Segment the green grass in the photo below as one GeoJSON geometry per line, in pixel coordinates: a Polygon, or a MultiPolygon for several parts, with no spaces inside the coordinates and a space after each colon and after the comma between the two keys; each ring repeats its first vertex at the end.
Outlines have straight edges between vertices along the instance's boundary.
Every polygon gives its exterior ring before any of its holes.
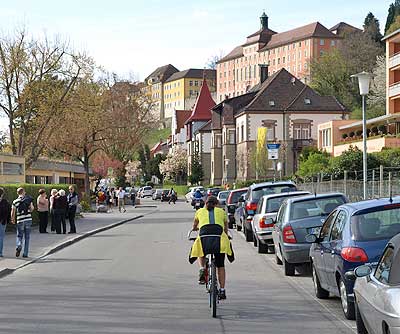
{"type": "Polygon", "coordinates": [[[166,128],[164,129],[156,129],[151,131],[145,139],[145,144],[149,145],[150,148],[160,141],[160,139],[162,140],[166,140],[169,136],[171,134],[171,130],[170,128],[166,128]]]}

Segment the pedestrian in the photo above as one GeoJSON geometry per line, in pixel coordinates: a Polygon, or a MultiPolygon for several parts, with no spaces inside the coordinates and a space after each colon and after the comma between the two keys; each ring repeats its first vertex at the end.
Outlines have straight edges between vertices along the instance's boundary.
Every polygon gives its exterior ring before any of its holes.
{"type": "Polygon", "coordinates": [[[21,253],[23,240],[24,240],[24,248],[23,257],[27,259],[29,251],[30,236],[32,224],[32,213],[34,209],[33,202],[32,198],[26,194],[25,189],[21,187],[17,189],[18,198],[13,201],[12,205],[11,216],[11,220],[12,224],[17,224],[16,252],[16,257],[19,257],[20,253],[21,253]]]}
{"type": "Polygon", "coordinates": [[[61,232],[66,235],[66,214],[68,206],[67,198],[65,195],[65,191],[62,189],[58,191],[57,196],[54,197],[53,207],[55,219],[55,229],[57,234],[61,234],[61,232]]]}
{"type": "Polygon", "coordinates": [[[120,213],[122,209],[124,213],[125,211],[126,213],[125,205],[124,200],[125,202],[125,192],[122,187],[119,187],[118,194],[117,193],[118,199],[118,208],[120,213]]]}
{"type": "Polygon", "coordinates": [[[11,219],[11,206],[9,202],[4,198],[5,193],[3,188],[0,188],[0,257],[3,257],[3,242],[5,234],[6,226],[10,223],[11,219]]]}
{"type": "Polygon", "coordinates": [[[40,189],[39,191],[39,195],[37,199],[37,207],[39,218],[39,233],[47,233],[48,218],[49,208],[49,200],[47,199],[47,195],[45,189],[40,189]]]}
{"type": "Polygon", "coordinates": [[[132,204],[132,206],[135,206],[136,200],[136,193],[134,189],[132,188],[131,192],[130,197],[132,204]]]}
{"type": "Polygon", "coordinates": [[[54,198],[58,196],[58,192],[57,189],[52,189],[51,191],[51,195],[49,200],[50,204],[50,208],[51,224],[51,232],[52,232],[56,231],[55,224],[56,219],[54,213],[53,206],[54,202],[54,198]]]}
{"type": "Polygon", "coordinates": [[[171,186],[171,188],[168,194],[169,199],[168,203],[169,205],[172,201],[175,205],[176,199],[176,194],[173,188],[171,186]]]}
{"type": "Polygon", "coordinates": [[[67,197],[68,205],[68,218],[70,226],[70,231],[67,233],[71,234],[76,234],[75,218],[77,207],[79,200],[77,192],[76,193],[75,188],[72,184],[69,188],[69,193],[67,197]]]}
{"type": "Polygon", "coordinates": [[[116,189],[112,189],[113,196],[113,200],[114,206],[118,206],[118,202],[117,191],[116,189]]]}
{"type": "Polygon", "coordinates": [[[109,189],[107,189],[106,194],[107,210],[107,212],[112,212],[113,202],[113,194],[111,190],[109,189]]]}

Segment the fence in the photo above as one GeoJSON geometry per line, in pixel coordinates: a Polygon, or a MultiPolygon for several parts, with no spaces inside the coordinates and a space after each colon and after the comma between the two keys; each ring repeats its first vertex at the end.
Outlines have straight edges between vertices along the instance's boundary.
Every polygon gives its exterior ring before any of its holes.
{"type": "MultiPolygon", "coordinates": [[[[298,182],[299,189],[315,193],[342,192],[352,201],[359,201],[363,199],[363,175],[362,171],[346,171],[338,175],[339,174],[327,174],[321,173],[311,178],[305,182],[298,182]]],[[[380,168],[368,170],[367,177],[367,198],[371,199],[383,197],[398,196],[400,195],[400,168],[387,168],[380,165],[380,168]]]]}

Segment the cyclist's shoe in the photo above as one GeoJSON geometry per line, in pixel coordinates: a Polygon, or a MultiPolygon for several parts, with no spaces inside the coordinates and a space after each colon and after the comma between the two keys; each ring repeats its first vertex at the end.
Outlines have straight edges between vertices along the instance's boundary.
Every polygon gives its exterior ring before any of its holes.
{"type": "Polygon", "coordinates": [[[199,278],[198,283],[203,285],[204,284],[206,283],[205,270],[206,269],[200,269],[199,272],[199,278]]]}
{"type": "Polygon", "coordinates": [[[221,288],[218,293],[218,296],[219,300],[224,300],[226,299],[226,295],[225,290],[221,290],[221,288]]]}

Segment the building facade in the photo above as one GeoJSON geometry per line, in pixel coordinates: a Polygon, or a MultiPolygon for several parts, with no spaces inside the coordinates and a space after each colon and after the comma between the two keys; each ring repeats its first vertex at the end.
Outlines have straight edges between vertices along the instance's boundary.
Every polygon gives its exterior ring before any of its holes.
{"type": "Polygon", "coordinates": [[[329,30],[318,22],[315,22],[295,29],[280,33],[277,33],[269,28],[268,17],[264,12],[260,18],[261,26],[258,31],[248,36],[245,43],[235,48],[217,63],[217,78],[218,82],[217,91],[217,103],[221,102],[227,97],[229,98],[244,94],[260,81],[258,66],[261,64],[269,65],[268,74],[271,75],[283,68],[307,84],[310,78],[310,62],[331,49],[337,47],[343,37],[343,31],[359,30],[358,29],[342,22],[329,30]]]}

